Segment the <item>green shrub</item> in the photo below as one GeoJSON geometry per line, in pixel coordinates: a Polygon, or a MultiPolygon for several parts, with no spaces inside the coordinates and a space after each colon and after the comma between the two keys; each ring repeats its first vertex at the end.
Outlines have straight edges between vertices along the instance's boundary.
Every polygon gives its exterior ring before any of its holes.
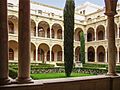
{"type": "Polygon", "coordinates": [[[94,64],[87,63],[83,64],[83,67],[94,68],[105,68],[109,65],[105,64],[94,64]]]}
{"type": "Polygon", "coordinates": [[[11,68],[9,68],[9,76],[13,79],[15,79],[17,76],[17,71],[15,69],[11,68]]]}

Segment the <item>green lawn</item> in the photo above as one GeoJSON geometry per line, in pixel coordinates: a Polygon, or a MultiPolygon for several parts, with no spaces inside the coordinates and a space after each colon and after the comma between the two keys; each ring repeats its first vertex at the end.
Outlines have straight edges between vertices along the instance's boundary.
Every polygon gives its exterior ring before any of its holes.
{"type": "MultiPolygon", "coordinates": [[[[43,79],[47,79],[60,78],[66,78],[66,77],[64,73],[49,73],[45,74],[31,74],[31,76],[34,80],[43,79]]],[[[71,77],[76,77],[89,76],[93,76],[93,74],[87,74],[77,73],[73,73],[72,72],[71,77]]]]}

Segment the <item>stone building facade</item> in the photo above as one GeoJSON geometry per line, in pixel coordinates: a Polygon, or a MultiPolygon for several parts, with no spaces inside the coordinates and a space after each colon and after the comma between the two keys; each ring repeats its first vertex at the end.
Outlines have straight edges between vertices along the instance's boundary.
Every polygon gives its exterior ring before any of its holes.
{"type": "MultiPolygon", "coordinates": [[[[63,63],[64,61],[64,47],[63,43],[64,37],[63,16],[63,9],[62,9],[52,6],[45,5],[40,3],[34,2],[31,1],[31,62],[36,63],[43,63],[41,62],[53,64],[58,63],[63,63]]],[[[79,56],[80,52],[80,32],[84,32],[85,40],[85,50],[86,62],[89,63],[107,63],[108,61],[108,46],[107,41],[108,43],[107,36],[108,38],[107,31],[107,18],[104,14],[104,8],[93,4],[88,2],[87,2],[83,4],[77,7],[76,6],[75,19],[74,39],[74,61],[75,63],[79,61],[80,60],[79,56]]],[[[12,62],[17,62],[18,60],[18,4],[8,2],[8,14],[9,34],[9,61],[12,62]]],[[[115,17],[115,23],[113,26],[115,27],[116,45],[116,53],[117,53],[116,57],[116,61],[119,65],[120,61],[120,29],[119,31],[120,23],[119,25],[120,17],[120,4],[118,4],[117,9],[117,13],[118,13],[115,17]]]]}

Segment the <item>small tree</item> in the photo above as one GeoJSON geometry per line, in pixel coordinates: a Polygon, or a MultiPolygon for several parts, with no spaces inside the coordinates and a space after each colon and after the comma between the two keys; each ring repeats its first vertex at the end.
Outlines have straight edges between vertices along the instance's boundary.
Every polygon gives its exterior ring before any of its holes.
{"type": "Polygon", "coordinates": [[[82,31],[80,34],[80,47],[81,45],[80,52],[80,59],[82,64],[85,64],[85,42],[84,33],[82,31]]]}
{"type": "Polygon", "coordinates": [[[66,2],[64,10],[64,58],[65,72],[65,73],[68,78],[71,74],[73,66],[73,50],[74,46],[73,48],[74,38],[74,11],[75,7],[74,0],[66,0],[66,2]]]}

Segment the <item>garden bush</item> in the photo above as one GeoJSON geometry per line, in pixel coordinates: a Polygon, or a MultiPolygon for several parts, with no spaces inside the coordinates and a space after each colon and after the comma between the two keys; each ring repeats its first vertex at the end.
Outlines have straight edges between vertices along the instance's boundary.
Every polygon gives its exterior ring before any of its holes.
{"type": "Polygon", "coordinates": [[[15,69],[11,68],[9,68],[9,76],[13,79],[15,79],[17,76],[17,71],[15,69]]]}

